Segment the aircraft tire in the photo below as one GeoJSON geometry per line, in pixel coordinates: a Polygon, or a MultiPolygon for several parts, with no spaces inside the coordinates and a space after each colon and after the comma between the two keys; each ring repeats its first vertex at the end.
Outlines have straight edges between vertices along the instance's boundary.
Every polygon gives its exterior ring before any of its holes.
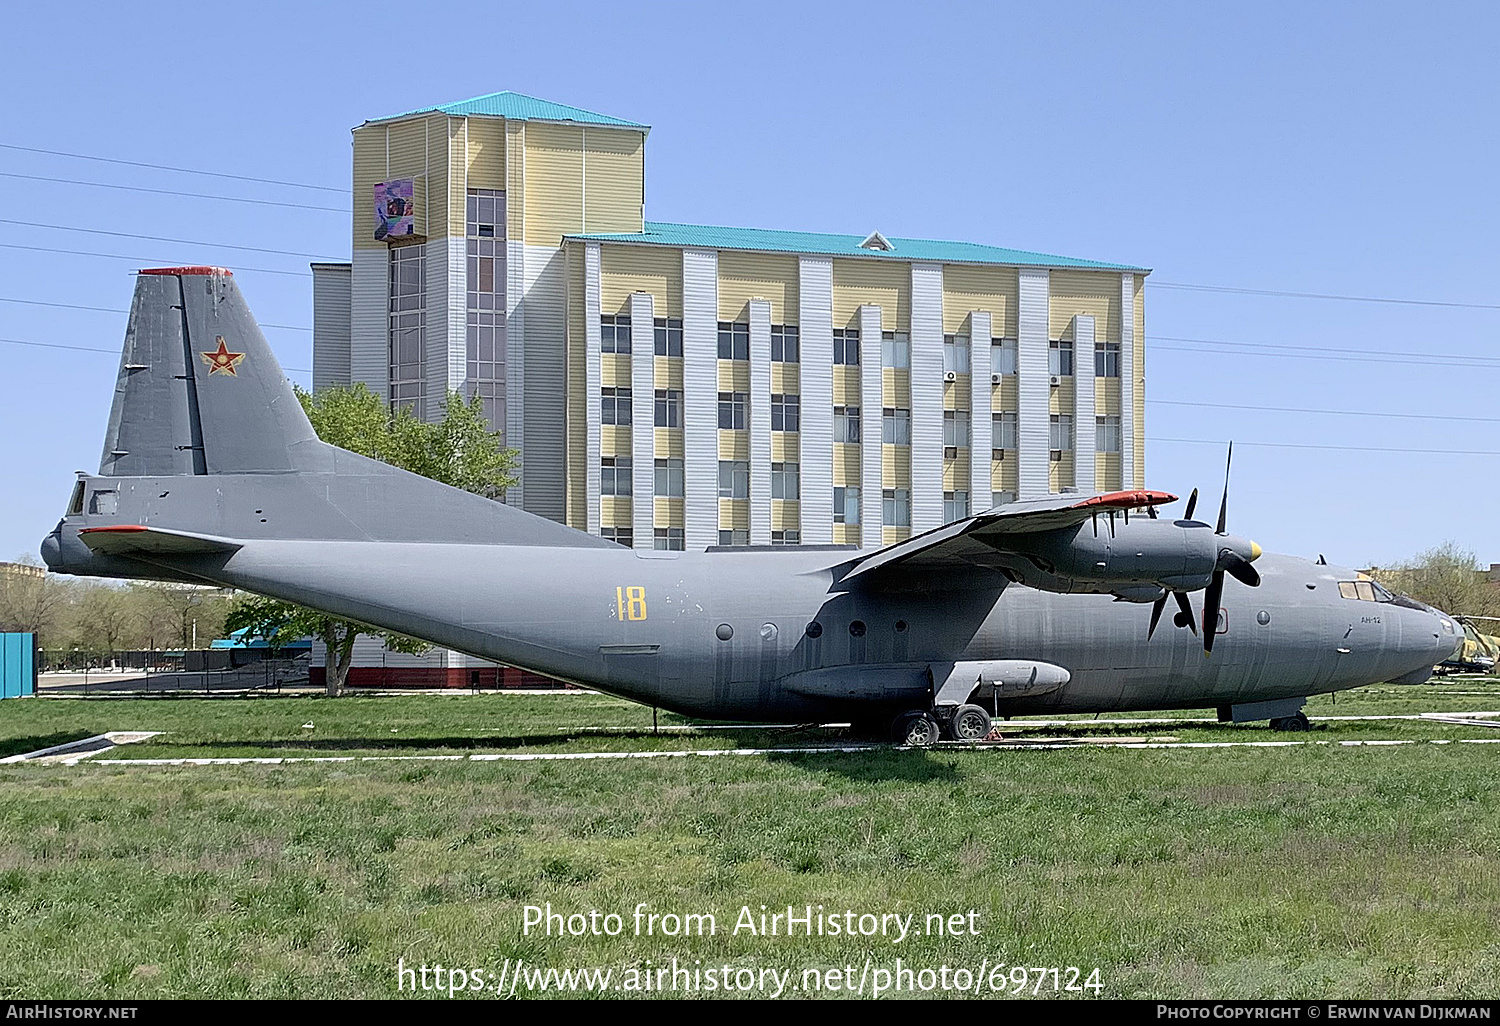
{"type": "Polygon", "coordinates": [[[913,747],[927,747],[939,740],[941,732],[936,718],[929,713],[920,711],[913,711],[898,716],[893,726],[893,740],[898,744],[913,747]]]}
{"type": "Polygon", "coordinates": [[[973,742],[982,741],[989,735],[992,725],[991,714],[980,706],[973,704],[964,704],[956,710],[950,722],[949,733],[954,741],[973,742]]]}
{"type": "Polygon", "coordinates": [[[1307,732],[1310,728],[1310,724],[1305,714],[1300,711],[1291,717],[1273,718],[1270,722],[1270,728],[1276,731],[1293,732],[1307,732]]]}

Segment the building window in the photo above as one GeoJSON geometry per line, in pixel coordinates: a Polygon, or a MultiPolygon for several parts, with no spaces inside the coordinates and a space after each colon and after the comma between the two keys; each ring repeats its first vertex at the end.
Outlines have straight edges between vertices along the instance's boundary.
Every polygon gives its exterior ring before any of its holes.
{"type": "Polygon", "coordinates": [[[718,534],[718,544],[722,546],[749,546],[749,530],[729,530],[721,529],[718,534]]]}
{"type": "Polygon", "coordinates": [[[901,445],[910,445],[910,410],[901,408],[884,408],[882,412],[882,442],[886,444],[901,445]]]}
{"type": "Polygon", "coordinates": [[[633,528],[605,527],[601,529],[601,537],[628,548],[633,548],[633,528]]]}
{"type": "Polygon", "coordinates": [[[719,392],[718,397],[718,425],[720,429],[733,430],[745,429],[746,424],[746,410],[747,398],[745,393],[719,392]]]}
{"type": "Polygon", "coordinates": [[[606,387],[601,389],[601,425],[629,426],[632,422],[632,390],[628,388],[618,388],[606,387]]]}
{"type": "Polygon", "coordinates": [[[800,397],[795,394],[771,394],[771,429],[777,431],[800,431],[800,397]]]}
{"type": "Polygon", "coordinates": [[[1048,356],[1048,373],[1052,376],[1069,376],[1074,374],[1074,349],[1073,342],[1069,340],[1049,341],[1048,356]]]}
{"type": "Polygon", "coordinates": [[[1016,491],[1005,490],[1003,491],[994,491],[991,495],[991,507],[993,508],[1005,505],[1016,501],[1016,491]]]}
{"type": "Polygon", "coordinates": [[[425,244],[391,248],[389,252],[389,317],[388,322],[390,401],[392,409],[403,407],[410,409],[421,420],[425,415],[425,270],[425,244]]]}
{"type": "Polygon", "coordinates": [[[630,317],[626,315],[602,315],[600,319],[601,323],[601,351],[605,353],[631,354],[631,330],[630,317]]]}
{"type": "Polygon", "coordinates": [[[627,496],[632,495],[632,484],[633,462],[631,457],[602,457],[601,462],[601,482],[600,495],[627,496]]]}
{"type": "Polygon", "coordinates": [[[992,445],[995,459],[1005,459],[1005,452],[1016,450],[1018,443],[1018,422],[1016,412],[992,413],[992,445]]]}
{"type": "Polygon", "coordinates": [[[1015,339],[997,338],[991,338],[991,373],[1003,375],[1017,373],[1017,348],[1015,339]]]}
{"type": "Polygon", "coordinates": [[[800,362],[799,328],[795,325],[772,325],[770,334],[771,358],[772,362],[795,363],[800,362]]]}
{"type": "Polygon", "coordinates": [[[951,523],[966,518],[969,514],[969,493],[965,491],[944,491],[944,523],[951,523]]]}
{"type": "Polygon", "coordinates": [[[681,498],[685,496],[684,481],[684,461],[680,459],[656,459],[654,470],[655,474],[654,491],[655,496],[669,498],[681,498]]]}
{"type": "Polygon", "coordinates": [[[720,461],[718,465],[718,494],[720,498],[745,499],[749,497],[749,482],[750,474],[748,461],[720,461]]]}
{"type": "Polygon", "coordinates": [[[884,526],[899,527],[910,527],[910,493],[908,489],[883,489],[882,494],[882,521],[884,526]]]}
{"type": "Polygon", "coordinates": [[[1074,444],[1074,424],[1072,415],[1055,415],[1050,415],[1049,424],[1049,447],[1052,453],[1052,459],[1056,461],[1062,459],[1062,453],[1073,450],[1074,444]]]}
{"type": "Polygon", "coordinates": [[[1095,346],[1095,377],[1120,377],[1120,342],[1106,342],[1095,346]]]}
{"type": "Polygon", "coordinates": [[[654,427],[677,428],[682,427],[682,391],[677,389],[655,389],[654,394],[654,427]]]}
{"type": "Polygon", "coordinates": [[[679,357],[683,355],[683,323],[681,318],[654,318],[654,356],[664,356],[679,357]]]}
{"type": "Polygon", "coordinates": [[[771,533],[771,544],[776,545],[796,545],[800,544],[800,530],[773,530],[771,533]]]}
{"type": "Polygon", "coordinates": [[[772,462],[771,467],[771,498],[796,501],[800,499],[800,465],[796,463],[782,463],[772,462]]]}
{"type": "Polygon", "coordinates": [[[466,230],[466,396],[479,398],[490,429],[498,431],[505,428],[506,290],[505,215],[505,193],[498,190],[470,189],[467,196],[466,230]]]}
{"type": "Polygon", "coordinates": [[[834,441],[843,443],[856,444],[861,441],[860,417],[860,408],[855,406],[834,406],[834,441]]]}
{"type": "Polygon", "coordinates": [[[1098,416],[1096,420],[1096,451],[1102,453],[1120,453],[1122,448],[1121,439],[1121,421],[1119,416],[1098,416]]]}
{"type": "Polygon", "coordinates": [[[853,486],[839,486],[834,488],[833,521],[837,524],[858,525],[860,521],[860,488],[853,486]]]}
{"type": "Polygon", "coordinates": [[[969,336],[944,334],[943,357],[945,373],[971,373],[969,336]]]}
{"type": "Polygon", "coordinates": [[[683,528],[673,528],[655,528],[653,534],[653,549],[660,551],[685,551],[684,533],[683,528]]]}
{"type": "Polygon", "coordinates": [[[740,322],[718,322],[718,358],[722,360],[749,360],[749,324],[740,322]]]}
{"type": "Polygon", "coordinates": [[[835,365],[858,365],[860,361],[860,337],[858,329],[834,329],[833,334],[833,361],[835,365]]]}
{"type": "Polygon", "coordinates": [[[946,448],[967,448],[970,444],[970,425],[966,411],[946,410],[943,415],[943,443],[946,448]]]}
{"type": "Polygon", "coordinates": [[[890,368],[910,368],[910,345],[907,333],[901,332],[882,332],[882,366],[890,368]]]}

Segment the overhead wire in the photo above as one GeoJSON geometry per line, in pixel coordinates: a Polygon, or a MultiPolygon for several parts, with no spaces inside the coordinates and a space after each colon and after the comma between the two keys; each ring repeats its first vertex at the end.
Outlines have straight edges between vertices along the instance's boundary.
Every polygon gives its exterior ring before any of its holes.
{"type": "Polygon", "coordinates": [[[183,167],[47,149],[0,142],[0,148],[17,151],[88,160],[119,165],[167,171],[263,184],[317,190],[344,194],[348,190],[337,187],[265,178],[183,167]]]}

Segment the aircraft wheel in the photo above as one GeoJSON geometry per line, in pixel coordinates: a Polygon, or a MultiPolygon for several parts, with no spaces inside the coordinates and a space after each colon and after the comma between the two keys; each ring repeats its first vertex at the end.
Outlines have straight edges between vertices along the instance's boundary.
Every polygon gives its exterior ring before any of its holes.
{"type": "Polygon", "coordinates": [[[992,725],[991,715],[979,705],[966,704],[959,707],[951,720],[950,731],[952,738],[957,741],[972,742],[982,741],[989,735],[992,725]]]}
{"type": "Polygon", "coordinates": [[[1292,717],[1274,718],[1270,721],[1271,729],[1278,731],[1297,732],[1307,732],[1310,728],[1310,724],[1305,714],[1300,711],[1292,717]]]}
{"type": "Polygon", "coordinates": [[[926,747],[932,745],[939,739],[940,733],[938,722],[929,712],[910,712],[898,717],[894,725],[893,739],[899,744],[914,747],[926,747]]]}

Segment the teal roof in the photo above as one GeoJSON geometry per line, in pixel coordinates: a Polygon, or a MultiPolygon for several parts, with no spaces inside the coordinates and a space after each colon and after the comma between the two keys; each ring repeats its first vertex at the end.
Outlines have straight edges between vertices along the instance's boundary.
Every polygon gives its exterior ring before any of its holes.
{"type": "Polygon", "coordinates": [[[574,107],[508,91],[502,91],[447,104],[426,107],[386,117],[370,119],[375,122],[427,113],[442,113],[455,116],[472,115],[502,117],[507,119],[564,122],[643,129],[649,129],[649,126],[574,107]]]}
{"type": "Polygon", "coordinates": [[[1145,268],[1019,250],[974,243],[886,237],[893,248],[887,251],[860,248],[867,236],[645,222],[645,232],[568,235],[569,239],[668,246],[842,256],[910,261],[991,264],[1145,272],[1145,268]]]}

